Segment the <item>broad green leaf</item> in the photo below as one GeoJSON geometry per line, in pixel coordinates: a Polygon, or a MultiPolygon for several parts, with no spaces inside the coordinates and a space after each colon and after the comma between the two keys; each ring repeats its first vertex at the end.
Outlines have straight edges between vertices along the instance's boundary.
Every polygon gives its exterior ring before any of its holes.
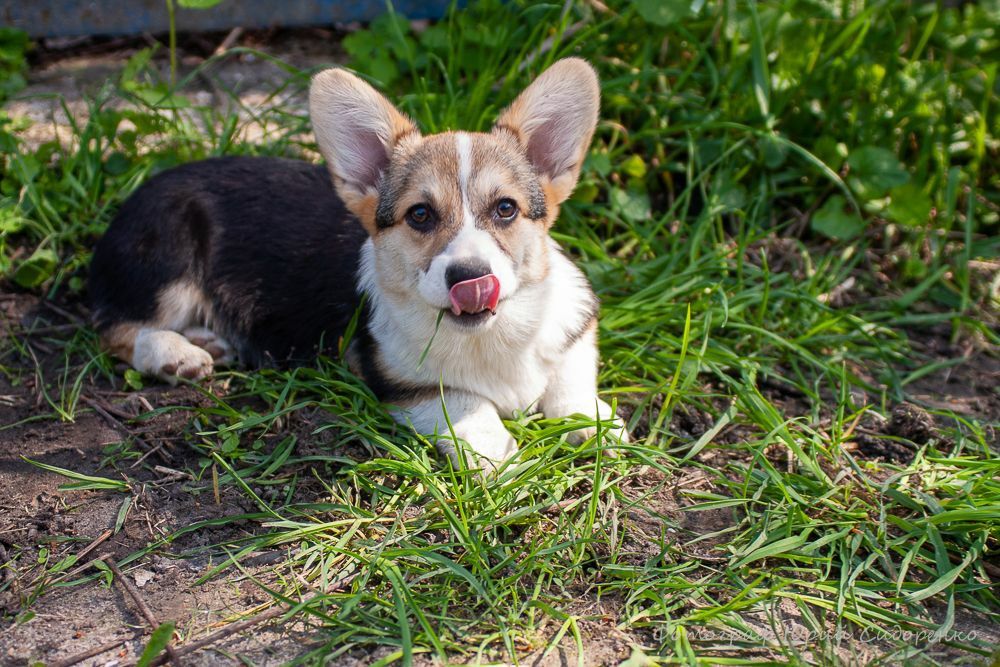
{"type": "Polygon", "coordinates": [[[848,164],[851,170],[849,179],[855,191],[864,199],[874,199],[884,195],[893,188],[906,184],[909,180],[909,175],[894,153],[884,148],[876,146],[865,146],[858,149],[851,151],[848,157],[848,164]]]}
{"type": "Polygon", "coordinates": [[[721,171],[713,179],[710,194],[711,207],[713,214],[740,210],[747,204],[747,193],[745,188],[733,179],[733,175],[727,171],[721,171]]]}
{"type": "Polygon", "coordinates": [[[635,222],[647,219],[651,213],[651,206],[650,199],[647,193],[632,189],[612,188],[610,195],[611,201],[615,209],[627,220],[635,222]]]}
{"type": "Polygon", "coordinates": [[[761,141],[759,147],[760,152],[764,165],[770,169],[776,169],[786,162],[788,151],[787,145],[783,142],[778,141],[772,136],[765,136],[761,141]]]}
{"type": "Polygon", "coordinates": [[[811,221],[812,230],[829,238],[837,240],[849,240],[857,237],[864,231],[865,223],[857,214],[845,211],[845,201],[842,195],[834,195],[818,210],[813,215],[811,221]]]}
{"type": "Polygon", "coordinates": [[[17,207],[12,205],[0,208],[0,234],[12,234],[17,232],[24,228],[28,220],[22,215],[17,207]]]}
{"type": "Polygon", "coordinates": [[[99,559],[92,561],[92,566],[101,572],[101,578],[107,588],[111,587],[113,579],[113,573],[106,563],[99,559]]]}
{"type": "Polygon", "coordinates": [[[396,61],[387,53],[379,52],[373,56],[368,65],[367,69],[369,74],[382,83],[388,85],[396,80],[400,74],[396,61]]]}
{"type": "Polygon", "coordinates": [[[922,226],[928,221],[932,207],[932,202],[929,196],[919,187],[912,183],[908,183],[891,190],[891,202],[888,207],[888,216],[894,221],[907,226],[922,226]]]}
{"type": "Polygon", "coordinates": [[[845,160],[848,154],[847,146],[830,135],[823,135],[817,140],[812,149],[813,154],[826,165],[835,171],[839,171],[845,160]]]}
{"type": "Polygon", "coordinates": [[[599,185],[591,181],[582,181],[575,189],[572,196],[572,200],[587,203],[592,203],[596,198],[600,191],[599,185]]]}
{"type": "Polygon", "coordinates": [[[624,173],[633,178],[641,178],[645,176],[647,172],[647,168],[643,159],[638,155],[633,154],[622,163],[621,168],[624,173]]]}
{"type": "Polygon", "coordinates": [[[585,163],[585,169],[594,171],[604,178],[612,171],[612,165],[607,152],[595,152],[590,153],[587,157],[585,163]]]}
{"type": "Polygon", "coordinates": [[[446,26],[441,24],[436,24],[429,27],[419,34],[419,41],[421,45],[429,49],[436,51],[446,52],[450,44],[450,39],[448,30],[446,26]]]}
{"type": "Polygon", "coordinates": [[[157,627],[152,633],[148,643],[136,663],[136,667],[149,667],[153,662],[164,650],[172,638],[174,630],[174,622],[166,622],[157,627]]]}
{"type": "Polygon", "coordinates": [[[52,276],[58,264],[58,257],[53,250],[39,248],[18,266],[13,277],[14,281],[22,287],[31,288],[39,286],[52,276]]]}
{"type": "Polygon", "coordinates": [[[130,168],[130,163],[128,159],[123,153],[116,151],[108,156],[104,164],[104,171],[108,174],[114,176],[119,176],[125,173],[130,168]]]}
{"type": "Polygon", "coordinates": [[[124,379],[127,386],[134,390],[139,390],[143,389],[142,374],[135,370],[130,368],[124,372],[124,379]]]}
{"type": "Polygon", "coordinates": [[[649,23],[663,27],[669,26],[691,15],[690,1],[686,0],[631,0],[640,16],[649,23]]]}

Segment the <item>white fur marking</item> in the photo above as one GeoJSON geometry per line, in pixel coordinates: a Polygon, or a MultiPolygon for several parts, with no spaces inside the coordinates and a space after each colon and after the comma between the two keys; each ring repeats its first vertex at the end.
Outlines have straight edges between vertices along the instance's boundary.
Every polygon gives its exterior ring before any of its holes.
{"type": "MultiPolygon", "coordinates": [[[[568,348],[555,368],[539,407],[547,418],[557,418],[580,414],[606,423],[602,430],[622,442],[630,442],[623,421],[613,413],[610,406],[596,395],[598,352],[595,330],[589,330],[568,348]]],[[[586,427],[573,432],[568,438],[573,442],[581,442],[595,435],[597,431],[596,427],[586,427]]]]}
{"type": "Polygon", "coordinates": [[[213,369],[213,358],[209,352],[193,344],[186,338],[177,332],[153,329],[140,329],[135,338],[131,365],[142,373],[158,377],[175,385],[179,376],[194,380],[210,375],[213,369]]]}
{"type": "Polygon", "coordinates": [[[213,357],[215,366],[228,366],[235,363],[235,353],[231,345],[223,338],[207,327],[191,327],[184,330],[183,334],[192,344],[205,350],[213,357]]]}
{"type": "Polygon", "coordinates": [[[200,288],[190,282],[176,282],[165,289],[159,294],[157,302],[157,316],[155,323],[158,328],[180,331],[189,326],[196,324],[210,325],[212,317],[210,302],[200,288]]]}
{"type": "Polygon", "coordinates": [[[480,460],[469,461],[470,465],[483,467],[484,472],[492,473],[500,463],[511,457],[517,450],[516,442],[502,422],[495,407],[487,400],[476,394],[460,391],[445,391],[443,407],[441,397],[430,398],[393,414],[396,420],[410,425],[417,432],[431,437],[441,452],[449,456],[455,465],[458,461],[458,453],[444,414],[445,408],[455,434],[459,439],[466,441],[480,460]]]}
{"type": "Polygon", "coordinates": [[[469,204],[468,186],[472,170],[471,141],[467,133],[460,132],[456,134],[456,145],[459,169],[459,184],[462,202],[463,220],[463,228],[475,228],[475,219],[469,204]]]}
{"type": "Polygon", "coordinates": [[[466,133],[459,132],[455,134],[459,187],[462,205],[462,225],[458,233],[432,261],[429,268],[418,277],[418,291],[427,303],[439,309],[448,309],[451,305],[445,274],[448,266],[456,260],[478,259],[487,263],[500,282],[500,299],[502,300],[517,291],[519,285],[518,278],[510,258],[504,254],[490,233],[478,227],[470,205],[469,189],[472,176],[471,137],[466,133]]]}

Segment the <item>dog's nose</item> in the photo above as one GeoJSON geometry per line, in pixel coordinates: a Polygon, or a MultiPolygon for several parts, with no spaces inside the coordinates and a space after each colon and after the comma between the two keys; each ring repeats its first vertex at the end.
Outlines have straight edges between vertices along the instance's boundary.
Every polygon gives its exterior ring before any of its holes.
{"type": "Polygon", "coordinates": [[[492,273],[491,269],[488,263],[482,260],[474,259],[467,259],[450,263],[445,271],[445,279],[449,289],[455,285],[462,282],[475,279],[492,273]]]}

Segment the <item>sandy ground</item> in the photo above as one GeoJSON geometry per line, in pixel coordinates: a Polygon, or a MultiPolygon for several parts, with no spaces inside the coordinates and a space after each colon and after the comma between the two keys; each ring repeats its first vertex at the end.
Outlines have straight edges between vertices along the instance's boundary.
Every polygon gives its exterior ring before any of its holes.
{"type": "MultiPolygon", "coordinates": [[[[152,43],[152,38],[125,38],[37,52],[28,77],[28,86],[3,106],[13,118],[23,117],[32,120],[32,125],[23,135],[30,149],[57,138],[64,143],[71,141],[70,118],[81,124],[88,116],[87,97],[94,98],[107,82],[118,80],[126,60],[152,43]]],[[[288,112],[305,114],[307,101],[302,86],[295,86],[274,95],[288,79],[288,71],[272,61],[257,54],[229,50],[225,57],[205,67],[205,60],[226,41],[226,33],[182,36],[178,60],[178,81],[191,77],[181,91],[194,105],[221,108],[240,114],[244,126],[240,141],[258,142],[266,128],[252,122],[251,113],[265,107],[279,106],[288,112]]],[[[341,32],[319,29],[278,31],[254,31],[241,34],[231,47],[258,49],[288,65],[307,72],[344,62],[344,55],[340,45],[341,32]]],[[[162,47],[153,61],[163,81],[168,79],[169,62],[162,47]]],[[[116,98],[111,100],[111,106],[126,107],[126,101],[116,98]]]]}

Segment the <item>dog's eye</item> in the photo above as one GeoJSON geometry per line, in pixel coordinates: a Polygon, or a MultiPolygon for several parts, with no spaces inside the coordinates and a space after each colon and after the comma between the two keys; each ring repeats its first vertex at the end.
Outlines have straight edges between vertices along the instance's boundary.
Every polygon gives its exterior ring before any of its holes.
{"type": "Polygon", "coordinates": [[[435,219],[434,214],[431,208],[424,204],[418,204],[411,207],[407,212],[405,216],[406,222],[413,228],[419,231],[427,231],[434,225],[435,219]]]}
{"type": "Polygon", "coordinates": [[[512,220],[518,213],[518,208],[516,203],[512,200],[508,198],[504,198],[497,203],[495,211],[497,216],[501,221],[508,222],[512,220]]]}

